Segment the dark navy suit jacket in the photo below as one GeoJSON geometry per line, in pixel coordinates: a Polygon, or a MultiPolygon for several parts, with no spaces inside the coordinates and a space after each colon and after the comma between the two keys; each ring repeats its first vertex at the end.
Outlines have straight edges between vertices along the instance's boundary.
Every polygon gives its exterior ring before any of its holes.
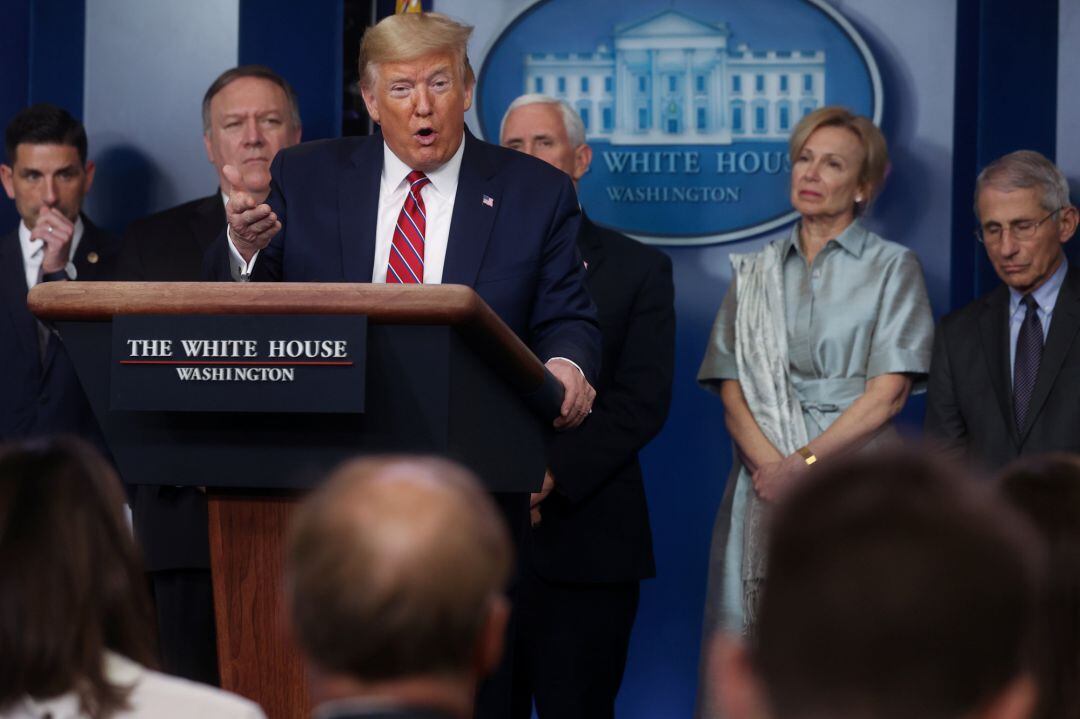
{"type": "Polygon", "coordinates": [[[592,413],[578,429],[553,434],[548,445],[548,462],[557,487],[541,506],[542,522],[530,534],[529,554],[533,568],[547,580],[583,583],[627,582],[654,576],[655,568],[646,498],[638,452],[660,431],[669,413],[673,375],[675,334],[674,292],[671,260],[662,252],[584,219],[577,243],[587,265],[587,286],[598,306],[603,341],[602,368],[595,386],[598,392],[592,413]]]}
{"type": "MultiPolygon", "coordinates": [[[[74,433],[103,446],[98,427],[67,352],[54,333],[50,335],[43,356],[40,350],[38,323],[26,306],[28,289],[17,229],[0,239],[0,441],[43,434],[74,433]]],[[[95,226],[84,216],[85,229],[74,260],[79,281],[103,279],[120,245],[117,238],[95,226]]]]}
{"type": "MultiPolygon", "coordinates": [[[[572,182],[565,174],[532,157],[480,141],[467,132],[442,279],[443,284],[461,284],[472,287],[542,360],[563,356],[577,363],[591,382],[595,382],[600,360],[600,337],[595,308],[585,287],[583,268],[575,246],[581,215],[572,182]]],[[[280,151],[272,165],[271,193],[267,200],[283,224],[283,229],[259,255],[251,279],[265,281],[370,282],[374,263],[377,215],[383,159],[383,136],[377,135],[310,142],[280,151]]],[[[207,272],[214,279],[229,279],[228,253],[224,233],[207,255],[207,272]]]]}
{"type": "Polygon", "coordinates": [[[928,436],[955,454],[965,456],[995,471],[1020,456],[1051,452],[1080,452],[1080,267],[1071,266],[1058,293],[1024,428],[1015,427],[1010,367],[1009,290],[1004,284],[961,309],[943,318],[936,331],[929,378],[925,428],[928,436]]]}

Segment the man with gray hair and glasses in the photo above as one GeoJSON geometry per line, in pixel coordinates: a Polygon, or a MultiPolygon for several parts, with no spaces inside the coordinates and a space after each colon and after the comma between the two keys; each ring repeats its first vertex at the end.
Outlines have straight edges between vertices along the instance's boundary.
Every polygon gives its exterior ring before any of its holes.
{"type": "Polygon", "coordinates": [[[1069,267],[1062,246],[1073,236],[1078,224],[1078,210],[1070,204],[1067,179],[1053,163],[1035,151],[1016,151],[994,161],[981,172],[976,182],[975,209],[979,222],[977,235],[1003,285],[943,319],[936,332],[929,382],[926,427],[928,435],[952,453],[965,455],[989,469],[999,468],[1018,456],[1053,451],[1080,451],[1080,404],[1076,399],[1080,381],[1080,270],[1069,267]]]}

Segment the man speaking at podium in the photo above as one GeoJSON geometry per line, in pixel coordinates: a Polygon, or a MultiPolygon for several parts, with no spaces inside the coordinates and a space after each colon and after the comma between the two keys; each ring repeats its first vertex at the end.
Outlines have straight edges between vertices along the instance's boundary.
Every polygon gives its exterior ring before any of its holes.
{"type": "MultiPolygon", "coordinates": [[[[368,112],[382,131],[371,136],[306,143],[280,152],[271,167],[271,193],[264,204],[238,189],[230,194],[226,209],[229,241],[216,244],[206,258],[215,279],[399,283],[460,284],[472,287],[538,356],[566,390],[556,428],[577,427],[589,413],[595,393],[591,384],[599,361],[599,332],[575,244],[581,217],[574,189],[568,177],[541,161],[476,140],[465,128],[464,113],[471,105],[475,80],[465,49],[472,29],[435,12],[389,16],[365,32],[360,51],[361,90],[368,112]]],[[[233,188],[242,186],[239,170],[228,165],[223,169],[233,188]]]]}
{"type": "MultiPolygon", "coordinates": [[[[360,51],[360,84],[367,111],[382,131],[371,136],[306,143],[282,150],[271,165],[271,193],[262,205],[243,191],[231,191],[226,208],[228,241],[217,242],[206,256],[209,275],[216,279],[323,282],[451,283],[470,286],[539,357],[566,390],[556,429],[578,426],[591,410],[601,347],[596,312],[584,284],[584,270],[575,246],[581,216],[573,184],[565,174],[540,160],[475,139],[465,127],[464,114],[471,105],[475,79],[465,51],[471,28],[436,13],[391,15],[365,32],[360,51]]],[[[510,656],[479,698],[479,716],[504,717],[510,714],[510,656]]],[[[498,497],[519,544],[528,523],[528,497],[523,493],[498,497]]],[[[243,185],[237,169],[228,165],[223,169],[233,188],[243,185]]]]}

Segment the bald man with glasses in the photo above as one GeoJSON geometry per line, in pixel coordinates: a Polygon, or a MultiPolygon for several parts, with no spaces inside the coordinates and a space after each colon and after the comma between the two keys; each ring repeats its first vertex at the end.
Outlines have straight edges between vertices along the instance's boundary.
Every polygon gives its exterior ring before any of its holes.
{"type": "Polygon", "coordinates": [[[1080,451],[1080,302],[1080,269],[1070,267],[1062,248],[1078,228],[1078,210],[1070,204],[1068,181],[1053,163],[1035,151],[1016,151],[1000,158],[984,168],[976,183],[975,208],[979,221],[977,235],[1003,285],[943,319],[937,329],[929,380],[926,432],[951,453],[964,455],[994,471],[1018,456],[1052,451],[1080,451]]]}

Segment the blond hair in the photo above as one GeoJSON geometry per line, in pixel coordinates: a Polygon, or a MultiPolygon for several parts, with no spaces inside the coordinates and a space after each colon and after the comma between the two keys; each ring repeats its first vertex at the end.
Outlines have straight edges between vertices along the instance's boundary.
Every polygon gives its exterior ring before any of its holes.
{"type": "Polygon", "coordinates": [[[462,24],[440,13],[426,12],[422,13],[405,13],[388,16],[365,32],[362,38],[359,55],[360,82],[362,87],[369,89],[374,81],[378,64],[394,62],[408,62],[436,52],[449,52],[455,55],[459,62],[462,77],[469,87],[475,82],[475,76],[467,57],[467,42],[473,30],[472,26],[462,24]]]}
{"type": "Polygon", "coordinates": [[[884,180],[889,161],[887,143],[879,128],[867,117],[855,114],[846,108],[838,106],[825,106],[804,116],[796,126],[789,141],[789,154],[792,164],[796,161],[809,137],[817,130],[823,127],[839,127],[847,129],[856,135],[864,151],[864,156],[859,175],[859,184],[866,187],[867,195],[861,202],[857,202],[854,209],[857,216],[863,214],[873,198],[877,195],[884,180]]]}

